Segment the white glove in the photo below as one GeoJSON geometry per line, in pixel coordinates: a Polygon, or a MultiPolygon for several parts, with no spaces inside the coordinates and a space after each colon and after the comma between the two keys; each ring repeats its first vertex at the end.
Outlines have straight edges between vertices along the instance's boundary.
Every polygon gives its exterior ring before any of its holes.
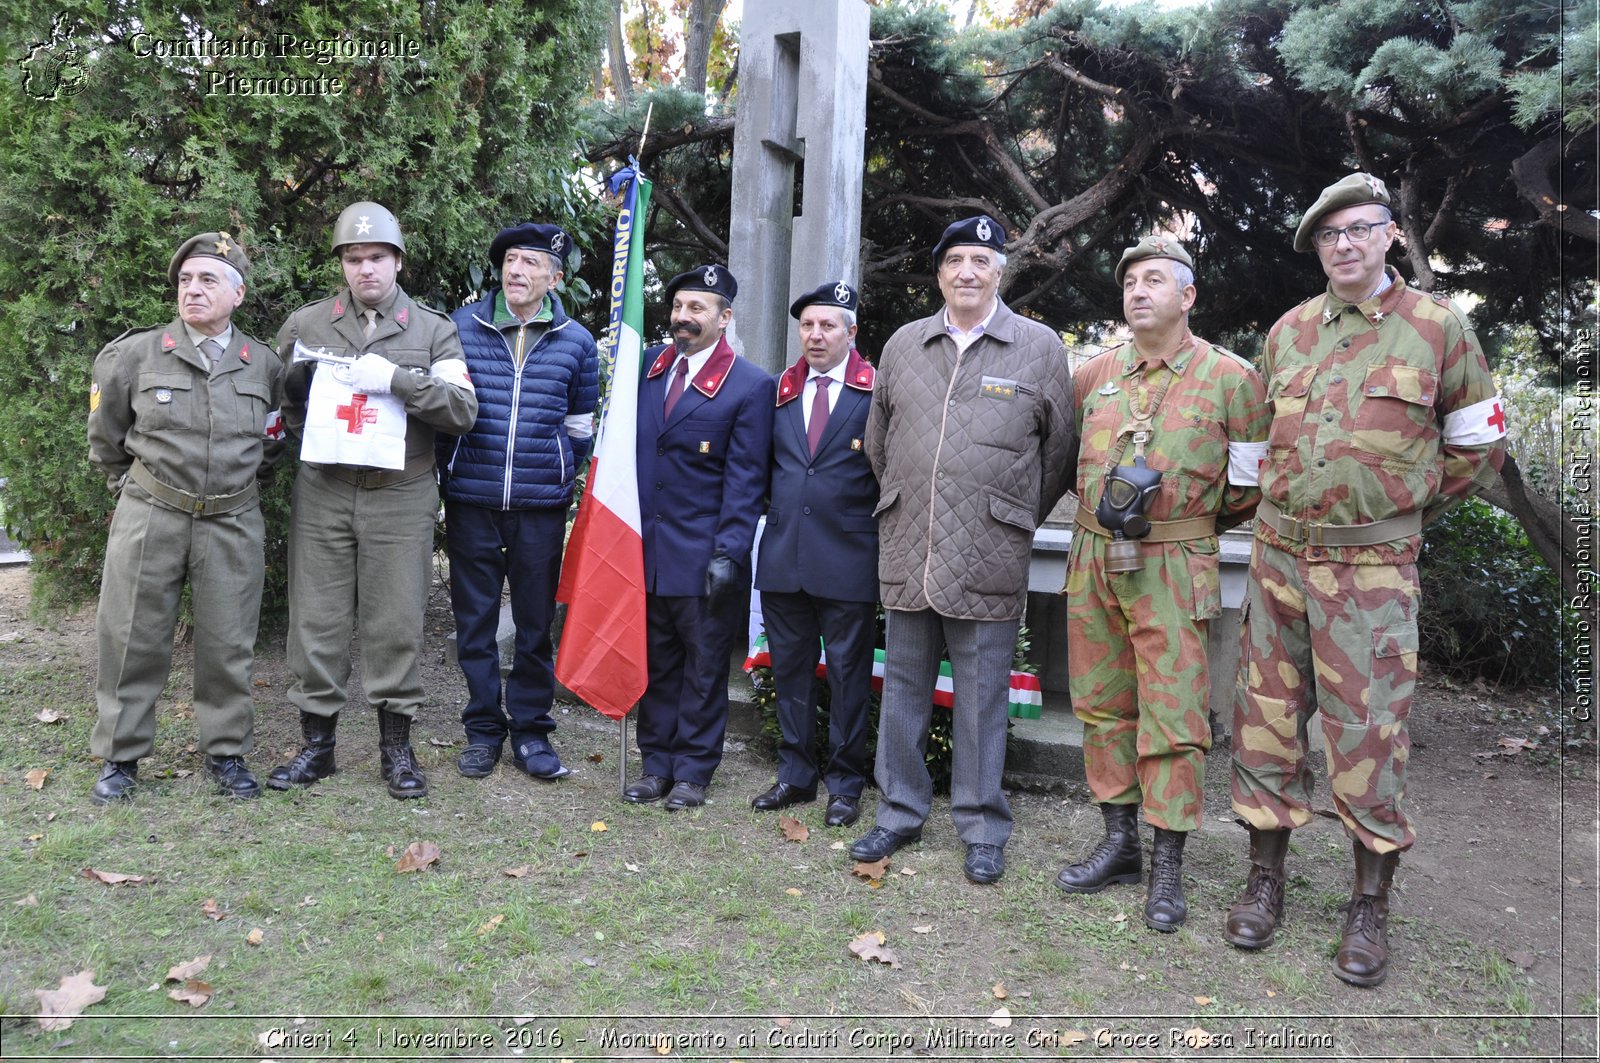
{"type": "Polygon", "coordinates": [[[375,353],[368,353],[363,355],[351,366],[349,384],[355,391],[378,395],[390,395],[392,381],[396,368],[395,364],[383,356],[375,353]]]}

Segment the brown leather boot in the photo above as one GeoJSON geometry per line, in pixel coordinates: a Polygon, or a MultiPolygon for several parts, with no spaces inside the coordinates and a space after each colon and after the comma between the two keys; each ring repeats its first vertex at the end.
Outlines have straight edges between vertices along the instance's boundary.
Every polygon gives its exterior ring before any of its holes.
{"type": "Polygon", "coordinates": [[[1335,973],[1342,980],[1355,986],[1370,987],[1379,985],[1386,978],[1389,959],[1387,938],[1388,896],[1399,859],[1399,852],[1380,854],[1365,848],[1358,839],[1354,844],[1355,866],[1355,886],[1351,901],[1344,907],[1346,918],[1342,939],[1335,960],[1335,973]]]}
{"type": "Polygon", "coordinates": [[[410,740],[411,718],[400,714],[379,710],[381,770],[390,796],[401,800],[426,797],[428,793],[427,781],[417,762],[410,740]]]}
{"type": "Polygon", "coordinates": [[[267,781],[269,787],[278,790],[286,790],[293,786],[305,786],[336,773],[334,753],[338,715],[322,716],[302,711],[300,715],[304,745],[300,752],[286,764],[273,768],[267,781]]]}
{"type": "Polygon", "coordinates": [[[1249,827],[1251,867],[1245,890],[1238,901],[1231,907],[1226,921],[1225,940],[1240,949],[1255,950],[1270,946],[1283,915],[1285,874],[1284,864],[1289,842],[1290,830],[1265,830],[1249,827]]]}

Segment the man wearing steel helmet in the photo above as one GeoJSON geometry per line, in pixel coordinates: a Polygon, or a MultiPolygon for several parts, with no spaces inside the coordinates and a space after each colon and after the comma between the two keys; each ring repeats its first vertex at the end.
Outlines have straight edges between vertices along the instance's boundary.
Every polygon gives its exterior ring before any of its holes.
{"type": "Polygon", "coordinates": [[[624,799],[638,804],[664,800],[669,812],[703,805],[711,778],[720,763],[728,713],[727,676],[734,643],[744,627],[735,607],[749,581],[750,554],[767,487],[775,388],[772,378],[733,351],[723,336],[732,321],[737,282],[723,265],[702,265],[667,281],[672,343],[644,352],[648,370],[639,392],[636,454],[646,587],[648,686],[637,707],[637,739],[643,758],[643,777],[625,789],[624,799]]]}
{"type": "Polygon", "coordinates": [[[278,789],[309,784],[334,772],[335,729],[350,674],[353,627],[359,622],[366,698],[378,714],[381,769],[390,794],[398,800],[426,796],[427,784],[410,743],[410,725],[423,697],[418,662],[431,569],[433,525],[438,503],[434,453],[435,431],[464,432],[472,426],[478,408],[456,329],[446,316],[415,303],[397,283],[405,247],[399,224],[387,208],[360,201],[347,208],[335,223],[332,242],[348,286],[293,313],[277,335],[288,370],[284,408],[286,428],[300,448],[301,466],[294,488],[290,534],[288,662],[297,677],[288,694],[300,715],[305,747],[288,763],[273,770],[267,784],[278,789]]]}
{"type": "Polygon", "coordinates": [[[881,792],[874,828],[850,848],[852,858],[874,862],[919,839],[931,805],[932,785],[923,755],[942,649],[947,647],[954,682],[951,814],[967,852],[963,871],[973,884],[996,883],[1003,874],[1013,818],[1002,789],[1011,663],[1024,607],[1034,530],[1069,487],[1074,440],[1072,380],[1066,352],[1058,333],[1012,312],[999,297],[1006,232],[997,220],[982,215],[949,225],[933,252],[933,264],[945,307],[931,316],[901,327],[884,347],[868,420],[866,450],[883,490],[877,509],[880,533],[879,582],[887,617],[885,677],[878,736],[876,776],[881,792]]]}
{"type": "Polygon", "coordinates": [[[1268,420],[1262,381],[1246,361],[1191,334],[1187,320],[1196,295],[1192,261],[1185,247],[1168,235],[1154,235],[1125,250],[1114,271],[1132,341],[1094,356],[1074,374],[1079,450],[1076,472],[1077,514],[1065,588],[1068,602],[1067,639],[1073,709],[1083,723],[1085,776],[1105,820],[1105,835],[1087,857],[1061,870],[1056,885],[1070,893],[1096,893],[1112,884],[1139,882],[1143,869],[1138,827],[1140,808],[1155,833],[1144,921],[1158,932],[1176,932],[1188,915],[1181,874],[1185,840],[1202,822],[1206,752],[1210,749],[1208,650],[1209,621],[1222,615],[1217,534],[1248,519],[1260,497],[1256,481],[1268,420]]]}
{"type": "Polygon", "coordinates": [[[770,503],[756,571],[777,696],[777,713],[782,735],[776,784],[752,800],[754,808],[768,812],[815,799],[819,779],[826,782],[829,800],[823,821],[829,826],[847,826],[856,822],[867,773],[866,748],[876,623],[878,537],[874,511],[879,487],[864,450],[865,424],[876,370],[854,349],[858,292],[841,281],[826,283],[795,300],[789,312],[798,321],[803,357],[779,376],[773,437],[770,503]],[[819,767],[816,754],[819,640],[825,653],[829,701],[828,758],[819,767]]]}
{"type": "Polygon", "coordinates": [[[1321,713],[1332,803],[1353,843],[1356,878],[1334,967],[1337,977],[1356,986],[1376,986],[1387,976],[1389,891],[1400,853],[1414,844],[1414,834],[1403,807],[1409,741],[1406,723],[1417,674],[1419,586],[1416,564],[1423,525],[1493,480],[1504,457],[1505,418],[1481,349],[1463,313],[1444,296],[1419,293],[1384,263],[1396,235],[1387,186],[1373,175],[1355,172],[1325,189],[1297,227],[1294,249],[1318,254],[1329,288],[1283,315],[1266,337],[1261,366],[1273,412],[1262,470],[1233,733],[1233,807],[1249,828],[1251,865],[1245,893],[1229,912],[1224,936],[1236,947],[1256,950],[1270,944],[1282,916],[1289,831],[1310,823],[1312,781],[1305,734],[1313,711],[1321,713]]]}
{"type": "Polygon", "coordinates": [[[97,720],[90,747],[105,763],[90,798],[96,804],[129,800],[136,784],[138,759],[152,752],[155,705],[167,679],[181,594],[188,584],[194,621],[194,711],[208,772],[225,795],[253,799],[261,788],[242,760],[253,744],[253,703],[250,680],[264,572],[264,528],[257,488],[283,453],[280,402],[284,369],[271,348],[231,324],[232,315],[243,299],[249,264],[238,240],[227,232],[204,232],[185,241],[169,261],[168,278],[177,288],[178,318],[164,327],[130,330],[106,346],[95,359],[88,425],[90,457],[118,498],[107,547],[96,625],[98,641],[97,720]]]}
{"type": "Polygon", "coordinates": [[[598,387],[596,342],[584,326],[567,315],[555,288],[560,284],[571,244],[566,232],[553,225],[525,222],[502,229],[488,251],[501,283],[481,299],[453,313],[479,402],[478,418],[469,433],[438,436],[441,483],[445,501],[452,602],[457,632],[457,655],[469,689],[462,715],[468,744],[458,759],[458,771],[471,779],[492,772],[509,737],[515,767],[536,778],[550,781],[568,774],[548,739],[556,726],[550,712],[555,686],[550,628],[561,567],[566,518],[579,466],[589,452],[598,387]],[[508,583],[515,628],[515,654],[502,696],[498,632],[502,587],[508,583]]]}

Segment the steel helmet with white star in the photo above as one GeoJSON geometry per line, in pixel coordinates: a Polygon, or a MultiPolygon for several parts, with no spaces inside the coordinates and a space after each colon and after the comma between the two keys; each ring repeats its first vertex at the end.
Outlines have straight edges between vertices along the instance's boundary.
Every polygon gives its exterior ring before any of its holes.
{"type": "Polygon", "coordinates": [[[376,202],[360,201],[346,208],[337,219],[333,228],[332,249],[336,254],[346,244],[379,243],[391,245],[403,254],[406,249],[399,222],[389,210],[376,202]]]}

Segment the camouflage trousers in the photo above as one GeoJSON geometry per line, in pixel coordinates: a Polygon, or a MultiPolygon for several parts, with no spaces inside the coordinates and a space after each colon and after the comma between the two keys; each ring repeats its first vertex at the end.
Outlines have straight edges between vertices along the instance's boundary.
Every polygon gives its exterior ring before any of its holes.
{"type": "Polygon", "coordinates": [[[1137,572],[1107,574],[1104,569],[1105,538],[1079,529],[1073,538],[1067,579],[1070,692],[1075,714],[1083,723],[1086,778],[1097,803],[1142,803],[1148,823],[1172,831],[1197,831],[1202,818],[1205,757],[1212,744],[1208,716],[1208,621],[1221,613],[1216,539],[1194,543],[1145,544],[1142,548],[1145,566],[1137,572]]]}
{"type": "Polygon", "coordinates": [[[1415,686],[1417,666],[1419,584],[1415,565],[1364,565],[1311,561],[1255,540],[1253,549],[1233,731],[1233,808],[1256,829],[1293,829],[1311,821],[1313,780],[1307,758],[1307,726],[1313,711],[1320,709],[1333,807],[1351,834],[1366,848],[1381,853],[1409,849],[1415,837],[1402,809],[1409,740],[1406,721],[1415,686]]]}

